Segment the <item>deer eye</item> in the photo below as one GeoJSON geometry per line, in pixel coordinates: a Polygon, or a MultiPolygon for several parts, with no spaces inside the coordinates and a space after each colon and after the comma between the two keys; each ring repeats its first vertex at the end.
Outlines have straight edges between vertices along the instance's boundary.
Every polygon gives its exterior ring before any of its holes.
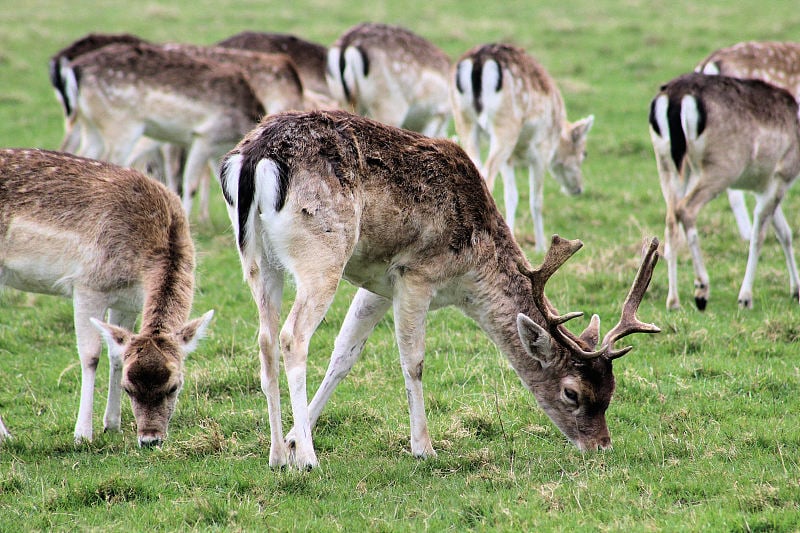
{"type": "Polygon", "coordinates": [[[577,391],[571,388],[566,388],[566,387],[562,390],[562,394],[566,402],[574,405],[578,404],[579,395],[577,391]]]}
{"type": "Polygon", "coordinates": [[[176,394],[179,388],[178,384],[176,384],[170,388],[168,392],[168,395],[171,395],[176,394]]]}

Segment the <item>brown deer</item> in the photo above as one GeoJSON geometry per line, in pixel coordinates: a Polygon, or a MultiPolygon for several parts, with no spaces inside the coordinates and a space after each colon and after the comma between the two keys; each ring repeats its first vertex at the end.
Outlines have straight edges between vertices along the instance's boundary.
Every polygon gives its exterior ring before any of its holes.
{"type": "Polygon", "coordinates": [[[328,98],[331,96],[327,83],[325,74],[327,57],[327,48],[320,44],[309,41],[290,34],[248,31],[244,31],[217,43],[217,46],[255,51],[273,54],[284,54],[290,57],[296,65],[305,89],[312,92],[317,96],[328,98]]]}
{"type": "Polygon", "coordinates": [[[443,51],[427,40],[402,27],[375,23],[362,23],[344,32],[328,50],[327,77],[331,93],[343,108],[388,124],[417,131],[429,136],[444,137],[451,113],[448,94],[450,59],[443,51]]]}
{"type": "Polygon", "coordinates": [[[540,253],[546,249],[542,217],[543,201],[543,182],[546,168],[560,184],[562,192],[572,195],[580,194],[583,189],[582,163],[585,157],[587,137],[595,119],[591,116],[571,124],[567,120],[564,102],[554,80],[538,62],[521,48],[505,44],[488,44],[474,47],[459,58],[454,68],[450,94],[456,131],[467,153],[483,173],[491,192],[498,171],[503,179],[506,219],[513,233],[518,197],[514,166],[527,165],[530,189],[529,204],[534,227],[535,247],[540,253]],[[481,164],[480,143],[487,135],[489,145],[485,165],[481,164]]]}
{"type": "Polygon", "coordinates": [[[221,182],[246,279],[258,308],[262,388],[267,398],[271,431],[270,466],[290,464],[306,469],[318,464],[310,433],[329,395],[353,366],[376,323],[391,307],[409,403],[412,455],[419,457],[435,456],[428,430],[422,391],[426,314],[431,310],[453,304],[475,320],[506,355],[515,371],[557,427],[582,451],[609,448],[611,440],[604,416],[614,389],[612,362],[631,348],[614,349],[615,341],[634,332],[657,333],[655,325],[641,323],[635,316],[657,261],[657,240],[653,239],[624,307],[620,322],[599,343],[599,318],[595,315],[584,332],[576,336],[562,324],[582,313],[559,314],[543,293],[547,280],[583,243],[556,237],[541,267],[532,269],[501,216],[478,171],[460,147],[446,139],[434,139],[346,112],[318,112],[269,115],[223,159],[221,182]],[[306,390],[306,363],[310,338],[325,314],[342,277],[359,287],[339,334],[325,379],[309,407],[306,390]],[[282,350],[295,426],[284,441],[277,376],[282,350]],[[280,332],[279,323],[284,275],[290,274],[296,282],[296,299],[280,332]]]}
{"type": "MultiPolygon", "coordinates": [[[[121,389],[129,395],[137,427],[139,446],[158,445],[164,440],[183,380],[183,361],[186,354],[194,350],[212,318],[213,311],[188,322],[194,291],[194,249],[187,219],[178,197],[159,183],[135,171],[58,152],[22,149],[0,149],[0,285],[31,292],[72,297],[74,308],[74,323],[82,373],[80,404],[74,435],[76,441],[92,440],[92,418],[95,375],[101,352],[101,333],[108,345],[110,366],[108,399],[104,417],[104,429],[118,431],[121,424],[120,403],[121,389]],[[140,312],[141,324],[138,335],[131,331],[140,312]]],[[[10,435],[0,420],[0,440],[10,435]]]]}
{"type": "MultiPolygon", "coordinates": [[[[714,51],[697,65],[694,71],[709,75],[721,75],[749,79],[758,79],[789,91],[796,100],[800,99],[800,43],[788,42],[768,42],[747,41],[714,51]]],[[[727,193],[742,239],[749,240],[751,232],[751,225],[743,192],[736,189],[728,189],[727,193]]]]}
{"type": "Polygon", "coordinates": [[[679,77],[664,85],[651,103],[649,124],[663,194],[666,204],[665,255],[668,267],[669,288],[666,305],[672,310],[680,307],[677,285],[677,246],[682,228],[690,249],[695,272],[695,302],[698,309],[705,310],[710,293],[709,278],[701,255],[696,222],[700,208],[728,188],[752,190],[757,196],[746,270],[738,298],[740,307],[749,308],[753,306],[752,290],[756,267],[768,226],[771,221],[784,252],[790,277],[790,295],[798,299],[798,273],[792,246],[792,233],[779,204],[800,172],[800,134],[797,103],[789,92],[758,80],[744,80],[723,76],[711,76],[693,73],[679,77]]]}
{"type": "MultiPolygon", "coordinates": [[[[191,213],[192,197],[207,166],[217,170],[218,161],[266,112],[250,83],[246,73],[236,66],[202,59],[156,45],[140,44],[111,44],[79,56],[62,69],[68,101],[75,110],[75,120],[80,123],[82,137],[78,154],[93,158],[99,158],[123,165],[128,164],[135,144],[142,136],[184,147],[188,149],[182,177],[183,204],[187,213],[191,213]]],[[[207,218],[207,191],[204,187],[201,191],[201,218],[207,218]]]]}

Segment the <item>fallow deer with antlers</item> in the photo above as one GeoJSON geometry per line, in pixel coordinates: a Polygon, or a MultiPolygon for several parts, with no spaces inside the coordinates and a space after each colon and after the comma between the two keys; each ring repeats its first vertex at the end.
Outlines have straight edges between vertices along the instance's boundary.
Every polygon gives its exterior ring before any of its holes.
{"type": "Polygon", "coordinates": [[[450,59],[443,51],[429,41],[403,27],[376,23],[362,23],[344,32],[328,50],[327,77],[331,93],[343,108],[393,126],[406,128],[433,137],[444,137],[451,114],[448,94],[450,59]]]}
{"type": "MultiPolygon", "coordinates": [[[[720,75],[748,79],[759,79],[788,91],[800,102],[800,43],[768,41],[764,42],[748,41],[714,51],[697,65],[694,71],[709,75],[720,75]]],[[[741,190],[728,188],[727,193],[741,237],[745,240],[749,240],[752,229],[743,192],[741,190]]]]}
{"type": "Polygon", "coordinates": [[[679,77],[664,85],[651,103],[649,124],[663,194],[666,204],[666,222],[664,254],[667,260],[669,287],[666,305],[672,310],[680,307],[677,285],[677,245],[682,229],[690,249],[695,273],[695,304],[701,310],[706,308],[710,292],[709,277],[701,254],[696,223],[699,212],[706,203],[729,188],[754,191],[756,198],[746,271],[738,297],[738,304],[745,309],[753,306],[752,290],[756,267],[770,220],[784,253],[790,278],[790,294],[797,300],[800,282],[792,244],[792,232],[779,204],[800,172],[800,124],[798,120],[798,104],[789,92],[758,80],[745,80],[723,76],[711,76],[693,73],[679,77]]]}
{"type": "Polygon", "coordinates": [[[262,389],[267,398],[271,432],[270,465],[317,466],[311,431],[329,397],[357,360],[371,331],[388,310],[393,308],[396,336],[408,396],[411,432],[411,452],[418,457],[435,456],[428,429],[422,390],[426,316],[428,311],[453,304],[477,322],[504,353],[523,382],[558,428],[581,450],[607,449],[612,444],[604,415],[615,387],[611,363],[630,349],[613,347],[620,338],[635,332],[657,333],[658,327],[640,322],[635,316],[657,262],[657,240],[653,238],[623,309],[621,321],[599,342],[599,318],[595,315],[581,335],[572,334],[563,324],[582,313],[559,314],[544,294],[545,283],[583,244],[555,237],[542,266],[532,269],[501,216],[477,169],[461,148],[449,140],[435,139],[344,112],[279,113],[265,118],[223,161],[222,185],[244,273],[258,309],[262,389]],[[310,338],[324,317],[342,277],[359,287],[337,338],[326,375],[310,406],[307,401],[306,366],[310,338]],[[284,440],[277,375],[282,350],[295,426],[284,440]],[[279,324],[284,276],[288,273],[296,281],[296,298],[282,329],[279,324]]]}
{"type": "MultiPolygon", "coordinates": [[[[104,417],[104,429],[118,431],[121,424],[120,399],[122,389],[128,393],[136,421],[139,445],[158,445],[164,440],[183,380],[184,355],[194,350],[212,318],[213,310],[189,322],[194,289],[194,251],[189,224],[178,197],[157,182],[133,170],[57,152],[21,149],[0,149],[0,284],[24,291],[64,296],[73,299],[74,323],[81,366],[80,406],[74,434],[75,441],[92,440],[92,417],[95,376],[102,348],[101,336],[106,340],[110,364],[108,400],[104,417]],[[141,318],[139,334],[131,332],[139,313],[141,318]]],[[[0,420],[0,440],[11,436],[0,420]]]]}
{"type": "Polygon", "coordinates": [[[488,44],[475,47],[461,56],[455,66],[450,91],[456,131],[467,153],[482,171],[491,192],[498,171],[503,179],[506,219],[513,233],[518,197],[514,166],[527,165],[530,189],[529,204],[534,227],[535,246],[537,251],[545,251],[545,241],[542,217],[544,175],[547,168],[559,183],[563,192],[572,195],[580,194],[583,189],[582,163],[585,157],[587,136],[593,124],[593,115],[571,124],[567,120],[564,102],[554,80],[538,62],[521,48],[505,44],[488,44]],[[481,163],[480,140],[487,135],[489,146],[485,164],[481,163]]]}

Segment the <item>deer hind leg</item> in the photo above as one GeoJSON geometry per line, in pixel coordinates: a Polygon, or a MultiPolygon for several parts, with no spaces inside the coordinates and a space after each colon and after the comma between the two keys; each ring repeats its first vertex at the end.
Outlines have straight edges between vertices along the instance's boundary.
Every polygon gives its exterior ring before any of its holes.
{"type": "Polygon", "coordinates": [[[696,220],[700,209],[720,192],[719,184],[724,183],[724,179],[717,179],[710,176],[708,180],[699,179],[699,183],[708,183],[708,185],[695,188],[690,191],[677,206],[675,213],[678,221],[684,229],[688,246],[691,254],[695,273],[695,290],[694,295],[697,308],[702,311],[706,308],[710,292],[710,285],[708,273],[706,269],[700,248],[699,237],[696,226],[696,220]]]}
{"type": "Polygon", "coordinates": [[[395,283],[395,290],[393,305],[396,335],[400,354],[400,360],[408,401],[411,435],[411,450],[414,457],[425,458],[436,456],[430,437],[425,409],[422,382],[425,342],[425,321],[432,295],[432,289],[425,284],[413,283],[408,274],[398,277],[395,283]]]}
{"type": "MultiPolygon", "coordinates": [[[[314,427],[321,413],[337,386],[348,374],[360,356],[368,337],[391,306],[391,300],[370,292],[365,289],[359,289],[353,299],[335,342],[334,347],[326,374],[322,382],[309,405],[309,417],[310,427],[314,427]]],[[[285,438],[291,446],[296,440],[294,427],[285,438]]]]}
{"type": "MultiPolygon", "coordinates": [[[[121,430],[121,385],[122,369],[123,363],[119,353],[109,349],[109,383],[106,409],[104,415],[104,431],[108,432],[112,431],[117,432],[121,430]]],[[[109,322],[124,328],[129,331],[134,331],[135,324],[138,314],[134,312],[126,312],[113,309],[109,309],[109,322]]]]}
{"type": "Polygon", "coordinates": [[[258,339],[259,347],[261,388],[267,400],[271,439],[270,444],[269,465],[274,468],[288,465],[289,455],[283,439],[279,385],[280,351],[278,336],[283,288],[283,272],[270,267],[269,259],[261,259],[261,265],[245,269],[247,281],[258,310],[259,318],[259,328],[258,339]]]}
{"type": "Polygon", "coordinates": [[[790,278],[790,294],[793,299],[800,300],[799,285],[800,287],[800,279],[798,276],[798,270],[793,250],[792,239],[792,231],[783,213],[780,205],[778,205],[773,216],[773,225],[775,229],[778,240],[782,247],[784,254],[790,278]]]}
{"type": "Polygon", "coordinates": [[[492,126],[489,131],[490,139],[488,152],[484,168],[484,178],[491,193],[493,191],[494,181],[498,172],[502,166],[508,162],[512,155],[521,129],[517,127],[511,126],[505,126],[501,129],[492,126]]]}
{"type": "Polygon", "coordinates": [[[736,221],[737,227],[741,238],[746,241],[749,241],[752,230],[749,214],[747,208],[744,191],[733,189],[727,189],[727,196],[736,221]]]}
{"type": "Polygon", "coordinates": [[[76,288],[74,292],[73,304],[74,308],[74,323],[81,366],[81,386],[80,405],[74,433],[75,442],[92,441],[92,423],[94,388],[97,367],[102,349],[102,340],[100,334],[92,325],[89,319],[94,318],[104,320],[108,305],[105,297],[95,292],[76,288]]]}
{"type": "MultiPolygon", "coordinates": [[[[782,194],[780,196],[774,190],[767,193],[758,194],[754,211],[752,231],[750,241],[747,265],[738,298],[739,307],[748,309],[753,307],[752,289],[757,265],[766,234],[768,224],[777,210],[782,194]]],[[[786,233],[781,237],[786,238],[786,233]]]]}

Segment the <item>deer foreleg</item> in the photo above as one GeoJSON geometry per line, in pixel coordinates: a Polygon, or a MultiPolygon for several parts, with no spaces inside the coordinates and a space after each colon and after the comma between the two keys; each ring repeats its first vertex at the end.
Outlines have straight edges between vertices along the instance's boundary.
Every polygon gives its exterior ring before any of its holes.
{"type": "MultiPolygon", "coordinates": [[[[109,361],[109,382],[106,408],[103,419],[104,425],[104,431],[120,431],[121,427],[121,383],[123,362],[121,357],[121,353],[111,350],[108,351],[109,361]]],[[[112,309],[109,312],[109,323],[118,325],[130,331],[134,330],[137,313],[125,312],[112,309]]]]}
{"type": "Polygon", "coordinates": [[[96,373],[102,348],[102,340],[98,331],[91,325],[90,318],[104,320],[107,307],[107,303],[103,297],[89,291],[84,291],[76,289],[73,300],[74,310],[74,322],[81,367],[81,390],[79,411],[75,427],[74,436],[76,442],[91,441],[92,435],[93,399],[96,373]]]}

